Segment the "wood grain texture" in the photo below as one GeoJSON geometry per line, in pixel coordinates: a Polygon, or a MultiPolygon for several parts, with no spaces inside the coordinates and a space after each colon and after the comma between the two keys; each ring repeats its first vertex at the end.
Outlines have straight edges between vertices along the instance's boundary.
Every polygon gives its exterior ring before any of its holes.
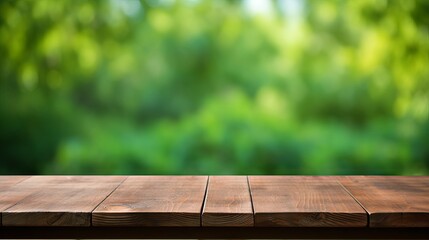
{"type": "Polygon", "coordinates": [[[338,179],[369,213],[369,223],[370,227],[429,227],[429,176],[418,177],[402,176],[350,176],[348,177],[339,177],[338,179]]]}
{"type": "Polygon", "coordinates": [[[246,176],[210,176],[207,191],[205,203],[202,214],[202,226],[222,226],[226,227],[249,226],[254,226],[252,205],[247,178],[246,176]]]}
{"type": "Polygon", "coordinates": [[[1,175],[0,178],[0,191],[3,191],[10,187],[15,185],[30,177],[31,176],[13,176],[1,175]]]}
{"type": "Polygon", "coordinates": [[[367,224],[367,214],[360,206],[336,180],[335,178],[329,177],[311,177],[289,176],[249,176],[249,183],[252,196],[255,218],[255,226],[315,227],[365,227],[367,224]]]}
{"type": "Polygon", "coordinates": [[[92,218],[92,224],[95,226],[200,226],[201,219],[200,214],[204,199],[208,176],[131,176],[101,204],[97,208],[93,213],[92,218]]]}
{"type": "Polygon", "coordinates": [[[91,212],[100,203],[127,177],[117,176],[34,176],[9,189],[12,196],[21,195],[25,194],[26,196],[12,206],[2,211],[2,222],[4,226],[90,226],[91,212]]]}
{"type": "MultiPolygon", "coordinates": [[[[19,183],[28,178],[30,177],[28,176],[0,176],[0,211],[2,211],[15,204],[24,197],[27,195],[23,194],[19,196],[15,195],[16,196],[11,196],[9,191],[7,190],[11,187],[19,183]]],[[[0,213],[0,215],[0,227],[1,225],[1,220],[2,218],[0,213]]]]}

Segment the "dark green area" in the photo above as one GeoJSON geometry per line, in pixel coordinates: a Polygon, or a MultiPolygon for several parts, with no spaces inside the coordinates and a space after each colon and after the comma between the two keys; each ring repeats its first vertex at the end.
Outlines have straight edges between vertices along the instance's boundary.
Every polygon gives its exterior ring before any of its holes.
{"type": "Polygon", "coordinates": [[[286,1],[268,1],[269,12],[251,10],[249,1],[165,0],[161,1],[1,0],[0,8],[0,174],[401,174],[420,175],[429,173],[429,0],[301,1],[286,1]]]}

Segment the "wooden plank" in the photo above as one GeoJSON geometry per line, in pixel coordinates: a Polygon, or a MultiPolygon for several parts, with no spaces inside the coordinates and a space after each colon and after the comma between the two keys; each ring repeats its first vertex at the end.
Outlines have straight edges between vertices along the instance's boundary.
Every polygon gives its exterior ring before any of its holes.
{"type": "Polygon", "coordinates": [[[93,226],[200,226],[200,214],[205,194],[208,176],[131,176],[93,212],[92,219],[93,226]]]}
{"type": "Polygon", "coordinates": [[[12,197],[19,196],[26,194],[26,197],[22,199],[17,203],[2,212],[3,217],[2,222],[4,226],[90,226],[91,213],[93,209],[107,197],[126,177],[118,176],[34,176],[9,189],[9,193],[12,197]]]}
{"type": "MultiPolygon", "coordinates": [[[[2,211],[15,204],[23,197],[27,196],[25,195],[20,197],[18,196],[12,197],[8,194],[7,190],[11,187],[19,183],[28,178],[30,177],[28,176],[0,176],[0,211],[2,211]]],[[[2,219],[0,213],[0,224],[2,219]]]]}
{"type": "Polygon", "coordinates": [[[249,176],[249,183],[252,196],[255,219],[255,226],[275,226],[298,227],[365,227],[367,224],[367,214],[360,206],[338,182],[333,177],[311,177],[289,176],[249,176]]]}
{"type": "Polygon", "coordinates": [[[404,176],[351,176],[349,177],[340,177],[339,180],[361,204],[365,208],[369,214],[369,223],[370,227],[429,227],[429,176],[418,177],[404,176]]]}
{"type": "Polygon", "coordinates": [[[247,178],[246,176],[210,176],[207,191],[207,193],[202,215],[202,226],[222,226],[226,227],[249,226],[254,226],[252,205],[247,178]]]}
{"type": "Polygon", "coordinates": [[[0,191],[3,191],[10,187],[15,185],[19,183],[28,178],[30,177],[28,176],[13,176],[1,175],[0,178],[0,191]]]}

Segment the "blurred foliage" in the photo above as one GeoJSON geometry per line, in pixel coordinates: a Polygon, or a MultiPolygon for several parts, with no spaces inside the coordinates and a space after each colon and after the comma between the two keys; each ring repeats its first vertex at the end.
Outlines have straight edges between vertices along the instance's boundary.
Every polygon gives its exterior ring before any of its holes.
{"type": "Polygon", "coordinates": [[[420,175],[429,173],[429,14],[429,1],[423,0],[324,0],[221,1],[187,0],[118,0],[104,1],[62,0],[0,0],[0,174],[325,174],[407,174],[420,175]]]}

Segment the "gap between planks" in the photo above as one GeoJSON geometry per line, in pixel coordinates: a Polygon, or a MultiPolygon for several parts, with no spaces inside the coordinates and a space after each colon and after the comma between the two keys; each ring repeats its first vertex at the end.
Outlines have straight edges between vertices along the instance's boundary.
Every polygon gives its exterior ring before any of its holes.
{"type": "Polygon", "coordinates": [[[124,181],[128,179],[129,176],[125,176],[125,177],[111,192],[99,203],[95,206],[91,212],[90,217],[90,225],[93,226],[93,222],[92,217],[93,219],[93,214],[92,214],[95,210],[99,206],[110,196],[116,191],[119,187],[120,186],[124,183],[124,181]]]}
{"type": "Polygon", "coordinates": [[[342,186],[343,189],[358,203],[366,213],[367,215],[367,223],[366,227],[369,227],[370,223],[370,214],[369,212],[365,207],[351,192],[340,182],[338,178],[340,177],[336,177],[336,180],[339,185],[342,186]]]}
{"type": "Polygon", "coordinates": [[[203,216],[203,214],[205,207],[207,199],[208,190],[209,188],[210,176],[207,176],[206,186],[205,191],[204,198],[200,212],[200,226],[202,226],[203,216]]]}

